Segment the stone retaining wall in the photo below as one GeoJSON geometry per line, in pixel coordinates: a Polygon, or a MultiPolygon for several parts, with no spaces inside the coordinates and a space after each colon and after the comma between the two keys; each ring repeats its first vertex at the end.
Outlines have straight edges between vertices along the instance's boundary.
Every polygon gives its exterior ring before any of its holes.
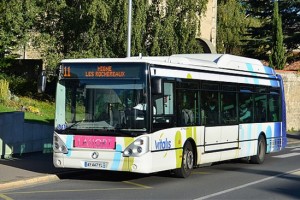
{"type": "Polygon", "coordinates": [[[300,129],[300,74],[295,72],[283,71],[277,71],[277,73],[281,75],[283,78],[285,90],[285,95],[286,101],[287,107],[286,105],[287,115],[287,130],[290,131],[299,131],[300,129]]]}

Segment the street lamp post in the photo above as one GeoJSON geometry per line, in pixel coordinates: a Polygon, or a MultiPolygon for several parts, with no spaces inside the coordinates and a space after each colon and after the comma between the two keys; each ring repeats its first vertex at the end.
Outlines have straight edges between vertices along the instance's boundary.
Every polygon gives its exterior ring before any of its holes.
{"type": "Polygon", "coordinates": [[[131,17],[132,13],[131,15],[132,7],[132,0],[129,0],[128,9],[128,29],[127,44],[127,57],[130,57],[131,55],[131,17]]]}

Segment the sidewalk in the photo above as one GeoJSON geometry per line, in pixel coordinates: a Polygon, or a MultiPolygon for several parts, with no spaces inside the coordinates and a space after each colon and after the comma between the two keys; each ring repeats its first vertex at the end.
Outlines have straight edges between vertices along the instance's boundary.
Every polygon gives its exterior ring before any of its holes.
{"type": "MultiPolygon", "coordinates": [[[[44,154],[40,152],[22,155],[19,159],[18,157],[10,159],[0,159],[0,195],[2,191],[7,190],[15,188],[23,187],[27,185],[34,184],[56,181],[60,180],[59,176],[70,174],[68,173],[80,172],[80,170],[68,169],[59,169],[54,167],[52,161],[52,153],[48,153],[44,154]]],[[[290,133],[287,135],[288,139],[288,146],[300,146],[300,132],[296,132],[294,133],[290,133]]]]}
{"type": "Polygon", "coordinates": [[[288,146],[290,147],[295,146],[299,146],[300,144],[300,132],[295,132],[291,133],[287,133],[288,143],[287,147],[288,146]]]}
{"type": "Polygon", "coordinates": [[[15,157],[10,159],[0,159],[0,191],[15,188],[22,187],[31,184],[41,183],[46,182],[59,180],[59,175],[62,175],[66,173],[74,172],[74,169],[63,169],[55,168],[52,162],[52,153],[48,153],[44,154],[42,152],[33,153],[25,154],[19,157],[15,157]]]}

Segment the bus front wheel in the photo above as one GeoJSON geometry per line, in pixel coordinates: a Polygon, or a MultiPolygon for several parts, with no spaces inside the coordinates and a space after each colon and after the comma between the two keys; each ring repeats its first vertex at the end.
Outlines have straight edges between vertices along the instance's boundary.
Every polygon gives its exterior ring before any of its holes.
{"type": "Polygon", "coordinates": [[[255,164],[259,164],[263,163],[265,159],[266,149],[266,142],[265,138],[261,135],[260,134],[258,141],[257,154],[253,156],[251,156],[250,161],[250,162],[255,164]]]}
{"type": "Polygon", "coordinates": [[[175,174],[177,177],[184,178],[188,177],[191,173],[193,169],[194,163],[194,155],[192,146],[190,142],[188,140],[184,146],[183,152],[182,159],[181,167],[177,169],[175,169],[175,174]]]}

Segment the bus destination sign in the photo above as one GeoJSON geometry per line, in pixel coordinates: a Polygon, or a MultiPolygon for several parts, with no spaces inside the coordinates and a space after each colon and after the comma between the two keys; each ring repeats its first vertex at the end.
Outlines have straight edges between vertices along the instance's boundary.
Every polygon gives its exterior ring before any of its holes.
{"type": "Polygon", "coordinates": [[[91,76],[92,77],[96,77],[94,76],[99,77],[125,77],[125,71],[113,71],[115,70],[111,67],[113,66],[99,66],[98,68],[97,66],[97,71],[92,71],[86,72],[85,76],[87,77],[91,76]]]}
{"type": "Polygon", "coordinates": [[[94,65],[96,64],[91,65],[77,64],[71,63],[73,64],[66,64],[62,65],[61,72],[61,77],[66,79],[71,78],[137,78],[140,76],[141,66],[136,65],[136,64],[128,66],[127,64],[127,66],[123,64],[119,65],[94,65]]]}

